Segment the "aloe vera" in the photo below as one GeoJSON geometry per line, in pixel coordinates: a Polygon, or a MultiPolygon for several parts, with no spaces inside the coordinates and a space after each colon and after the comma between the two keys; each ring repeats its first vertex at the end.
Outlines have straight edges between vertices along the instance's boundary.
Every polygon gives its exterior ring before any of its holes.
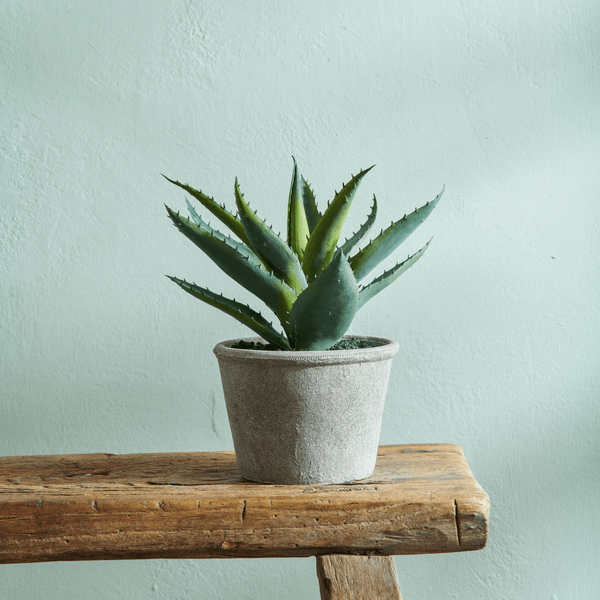
{"type": "Polygon", "coordinates": [[[266,304],[276,317],[283,331],[279,330],[259,312],[247,305],[176,277],[168,277],[186,292],[238,320],[271,344],[286,350],[325,350],[333,346],[347,331],[357,311],[369,300],[388,286],[422,257],[430,243],[365,285],[359,283],[397,248],[432,213],[444,190],[436,198],[393,223],[360,249],[356,250],[375,222],[378,202],[374,196],[371,210],[365,221],[351,237],[340,244],[342,230],[360,183],[373,167],[362,170],[343,185],[322,214],[318,209],[312,188],[300,174],[294,160],[288,203],[286,240],[276,234],[247,202],[236,179],[234,189],[236,212],[232,212],[201,191],[166,177],[168,181],[184,190],[220,221],[235,237],[217,230],[204,221],[191,203],[186,200],[190,216],[184,217],[167,206],[168,215],[175,226],[234,280],[266,304]]]}

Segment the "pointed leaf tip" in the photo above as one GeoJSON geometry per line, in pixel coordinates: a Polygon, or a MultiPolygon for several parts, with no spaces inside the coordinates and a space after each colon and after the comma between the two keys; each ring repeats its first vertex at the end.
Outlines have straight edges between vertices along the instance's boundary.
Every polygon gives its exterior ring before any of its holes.
{"type": "Polygon", "coordinates": [[[383,231],[364,248],[350,258],[350,264],[358,281],[362,280],[365,276],[396,249],[432,212],[441,196],[441,192],[435,199],[422,206],[393,224],[383,231]]]}
{"type": "Polygon", "coordinates": [[[358,187],[362,179],[370,169],[360,172],[355,176],[336,193],[333,201],[327,203],[327,208],[311,233],[306,248],[303,266],[309,282],[315,279],[317,273],[331,262],[334,253],[345,221],[358,187]]]}

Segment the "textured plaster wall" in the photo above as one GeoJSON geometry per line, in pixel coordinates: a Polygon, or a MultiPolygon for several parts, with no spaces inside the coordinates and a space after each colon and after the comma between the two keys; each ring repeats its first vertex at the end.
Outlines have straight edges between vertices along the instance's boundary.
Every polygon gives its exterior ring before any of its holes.
{"type": "MultiPolygon", "coordinates": [[[[381,443],[446,442],[462,444],[476,476],[492,498],[492,515],[489,548],[474,554],[398,558],[401,589],[409,600],[518,598],[531,600],[598,599],[599,580],[600,250],[600,6],[596,0],[506,0],[277,2],[0,0],[0,455],[107,451],[112,453],[230,449],[232,445],[212,348],[218,341],[247,333],[242,326],[185,295],[163,276],[171,273],[249,300],[167,222],[163,202],[185,210],[184,195],[160,177],[161,173],[190,182],[230,204],[235,175],[252,203],[282,231],[293,155],[323,204],[353,171],[377,163],[361,187],[348,231],[367,215],[373,192],[380,202],[380,226],[434,197],[445,183],[446,195],[428,222],[406,244],[402,255],[435,238],[423,260],[359,314],[351,331],[392,337],[402,344],[393,369],[381,443]]],[[[314,560],[154,561],[0,566],[0,599],[12,600],[239,598],[318,598],[314,560]]]]}

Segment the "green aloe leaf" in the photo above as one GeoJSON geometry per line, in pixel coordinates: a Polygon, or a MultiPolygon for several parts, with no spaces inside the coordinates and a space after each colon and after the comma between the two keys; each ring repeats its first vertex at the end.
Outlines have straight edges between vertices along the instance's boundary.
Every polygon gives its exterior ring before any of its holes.
{"type": "Polygon", "coordinates": [[[394,251],[431,213],[437,204],[443,193],[443,188],[439,195],[434,199],[391,225],[365,247],[351,257],[349,261],[357,281],[360,281],[394,251]]]}
{"type": "Polygon", "coordinates": [[[377,210],[377,201],[374,195],[372,209],[366,221],[352,237],[345,242],[341,248],[342,252],[347,256],[348,256],[357,243],[365,236],[372,226],[376,218],[377,210]]]}
{"type": "Polygon", "coordinates": [[[178,229],[182,233],[202,250],[228,275],[264,302],[277,316],[287,333],[287,325],[291,308],[297,297],[296,293],[286,284],[261,266],[257,265],[224,240],[201,228],[167,207],[170,218],[178,229]]]}
{"type": "Polygon", "coordinates": [[[312,233],[306,246],[303,265],[309,283],[329,264],[333,256],[346,218],[357,189],[362,179],[373,167],[370,167],[352,178],[348,184],[344,185],[324,212],[312,233]]]}
{"type": "Polygon", "coordinates": [[[321,217],[321,215],[318,210],[314,193],[307,181],[301,175],[301,181],[300,186],[304,209],[309,229],[309,236],[313,232],[321,217]]]}
{"type": "Polygon", "coordinates": [[[431,239],[424,247],[414,254],[385,272],[359,291],[357,310],[365,304],[369,300],[393,282],[402,274],[417,262],[421,258],[431,241],[431,239]]]}
{"type": "Polygon", "coordinates": [[[235,185],[235,194],[239,215],[254,251],[268,268],[279,278],[299,294],[307,285],[298,257],[286,243],[251,210],[240,191],[237,179],[235,185]]]}
{"type": "Polygon", "coordinates": [[[276,330],[271,323],[262,316],[260,312],[253,310],[249,306],[228,298],[221,294],[217,294],[207,289],[177,278],[176,277],[168,276],[171,280],[177,284],[185,291],[194,297],[218,309],[231,316],[248,327],[267,341],[286,350],[292,350],[285,336],[276,330]]]}
{"type": "Polygon", "coordinates": [[[299,295],[290,312],[290,329],[295,350],[327,350],[345,334],[353,319],[357,308],[358,296],[358,287],[348,261],[342,252],[338,251],[326,269],[320,273],[310,286],[299,295]]]}
{"type": "Polygon", "coordinates": [[[212,198],[200,191],[195,189],[190,186],[171,179],[163,175],[169,182],[183,189],[196,199],[208,210],[232,231],[240,240],[249,246],[251,245],[247,237],[242,224],[240,220],[226,209],[224,205],[220,205],[212,198]]]}
{"type": "Polygon", "coordinates": [[[234,239],[229,236],[223,234],[219,231],[213,228],[202,219],[190,202],[186,198],[186,202],[193,222],[199,227],[214,235],[234,247],[242,254],[254,262],[258,265],[262,265],[263,264],[259,257],[247,246],[245,244],[234,239]]]}
{"type": "Polygon", "coordinates": [[[288,245],[302,262],[304,251],[310,232],[302,196],[296,159],[293,159],[294,163],[293,171],[288,203],[288,215],[287,224],[288,228],[287,235],[287,241],[288,245]]]}

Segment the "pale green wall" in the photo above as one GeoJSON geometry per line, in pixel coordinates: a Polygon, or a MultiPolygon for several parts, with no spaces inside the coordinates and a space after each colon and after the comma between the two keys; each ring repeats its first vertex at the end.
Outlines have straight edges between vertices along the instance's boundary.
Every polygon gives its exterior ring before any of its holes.
{"type": "MultiPolygon", "coordinates": [[[[323,204],[352,171],[377,163],[361,187],[349,229],[367,214],[373,192],[379,197],[381,226],[435,196],[445,183],[446,195],[430,219],[406,245],[406,253],[435,238],[423,261],[360,313],[351,331],[395,337],[402,345],[393,370],[381,443],[446,442],[462,444],[476,476],[491,496],[492,513],[489,548],[474,554],[398,558],[401,585],[407,600],[461,599],[596,600],[600,593],[599,461],[600,365],[598,296],[600,291],[600,6],[596,0],[306,2],[0,0],[0,455],[107,451],[115,453],[228,449],[232,447],[212,347],[219,341],[247,333],[241,326],[185,295],[162,275],[178,275],[245,298],[167,222],[163,202],[185,209],[184,195],[159,176],[161,172],[199,186],[229,204],[237,175],[248,198],[282,230],[293,154],[323,204]]],[[[1,600],[318,598],[313,559],[253,561],[156,561],[0,566],[1,600]]]]}

